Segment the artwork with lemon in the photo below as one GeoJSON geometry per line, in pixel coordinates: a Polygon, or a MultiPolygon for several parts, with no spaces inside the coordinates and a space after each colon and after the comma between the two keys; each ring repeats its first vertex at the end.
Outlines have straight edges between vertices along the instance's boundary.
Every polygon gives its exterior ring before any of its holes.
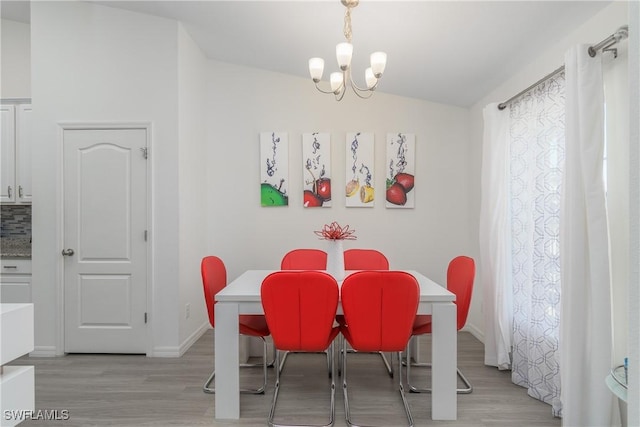
{"type": "Polygon", "coordinates": [[[345,195],[347,207],[373,207],[375,202],[374,173],[374,134],[363,132],[351,132],[346,134],[346,172],[345,195]]]}

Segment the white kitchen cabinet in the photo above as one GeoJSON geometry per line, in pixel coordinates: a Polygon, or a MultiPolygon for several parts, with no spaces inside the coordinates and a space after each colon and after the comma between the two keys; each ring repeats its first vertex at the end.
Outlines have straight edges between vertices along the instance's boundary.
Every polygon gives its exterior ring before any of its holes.
{"type": "Polygon", "coordinates": [[[1,368],[0,373],[0,427],[12,427],[19,424],[27,418],[29,414],[35,411],[35,394],[34,367],[21,365],[7,365],[16,359],[29,353],[34,350],[34,317],[33,304],[0,304],[0,364],[1,368]]]}
{"type": "Polygon", "coordinates": [[[31,294],[31,259],[1,259],[0,264],[0,303],[31,303],[32,299],[31,294]]]}
{"type": "Polygon", "coordinates": [[[0,197],[0,202],[7,203],[31,203],[32,198],[31,173],[31,116],[32,108],[30,104],[18,104],[14,105],[0,105],[1,123],[2,128],[0,144],[1,148],[0,197]]]}
{"type": "Polygon", "coordinates": [[[1,122],[0,147],[0,202],[14,202],[15,190],[15,158],[16,154],[15,133],[15,105],[0,105],[1,122]]]}

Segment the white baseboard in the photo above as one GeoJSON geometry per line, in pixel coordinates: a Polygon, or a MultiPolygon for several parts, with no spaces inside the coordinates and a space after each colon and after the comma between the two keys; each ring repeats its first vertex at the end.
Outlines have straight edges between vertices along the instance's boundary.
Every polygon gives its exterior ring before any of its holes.
{"type": "Polygon", "coordinates": [[[484,335],[483,331],[482,331],[474,325],[470,324],[468,324],[463,327],[462,331],[466,331],[469,332],[481,342],[484,343],[484,335]]]}
{"type": "Polygon", "coordinates": [[[152,353],[146,356],[151,357],[179,358],[210,328],[209,322],[208,321],[203,324],[178,346],[158,346],[153,348],[152,353]]]}
{"type": "Polygon", "coordinates": [[[34,351],[30,352],[29,355],[31,357],[55,357],[58,355],[55,346],[34,346],[34,351]]]}
{"type": "Polygon", "coordinates": [[[203,335],[211,328],[210,324],[207,320],[197,329],[180,345],[179,350],[181,356],[203,335]]]}

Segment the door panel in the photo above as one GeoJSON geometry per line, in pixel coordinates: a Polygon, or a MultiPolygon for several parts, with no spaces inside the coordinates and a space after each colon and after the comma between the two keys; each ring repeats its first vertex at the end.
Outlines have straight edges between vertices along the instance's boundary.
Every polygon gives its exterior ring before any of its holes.
{"type": "Polygon", "coordinates": [[[147,250],[145,238],[146,220],[146,161],[140,150],[146,146],[146,129],[64,129],[64,249],[74,254],[65,256],[65,352],[118,353],[146,353],[146,329],[145,321],[147,286],[147,250]]]}

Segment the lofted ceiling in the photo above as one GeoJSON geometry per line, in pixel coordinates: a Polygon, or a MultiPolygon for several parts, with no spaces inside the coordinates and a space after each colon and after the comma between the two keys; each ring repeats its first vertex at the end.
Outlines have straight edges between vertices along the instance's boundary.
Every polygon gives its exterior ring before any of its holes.
{"type": "MultiPolygon", "coordinates": [[[[352,12],[353,44],[353,76],[359,85],[364,86],[364,73],[370,53],[381,50],[388,53],[387,68],[377,91],[464,107],[472,105],[556,41],[560,40],[611,2],[590,0],[544,1],[398,1],[362,0],[352,12]]],[[[92,1],[104,5],[181,21],[208,58],[221,61],[309,78],[307,65],[308,57],[319,56],[325,59],[325,81],[331,71],[338,71],[335,59],[335,45],[344,40],[343,27],[345,9],[340,0],[252,1],[245,0],[225,1],[210,0],[206,1],[92,1]]],[[[2,18],[28,22],[28,2],[2,0],[2,18]]],[[[585,40],[595,43],[601,40],[585,40]]]]}

